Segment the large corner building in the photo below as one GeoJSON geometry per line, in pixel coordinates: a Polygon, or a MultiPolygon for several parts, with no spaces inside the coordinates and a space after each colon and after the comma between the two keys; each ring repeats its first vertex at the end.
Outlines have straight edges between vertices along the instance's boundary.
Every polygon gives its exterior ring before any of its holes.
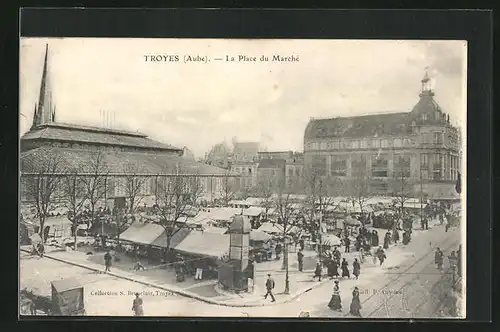
{"type": "Polygon", "coordinates": [[[410,112],[381,114],[351,117],[341,117],[325,119],[311,119],[305,130],[304,143],[305,167],[312,169],[324,176],[337,177],[347,183],[362,174],[367,180],[371,192],[385,195],[394,193],[397,189],[392,186],[393,180],[404,178],[406,182],[413,185],[413,194],[420,193],[429,197],[457,195],[453,190],[461,166],[461,146],[459,130],[450,123],[449,119],[434,99],[434,92],[430,87],[430,80],[427,73],[422,80],[420,99],[410,112]]]}

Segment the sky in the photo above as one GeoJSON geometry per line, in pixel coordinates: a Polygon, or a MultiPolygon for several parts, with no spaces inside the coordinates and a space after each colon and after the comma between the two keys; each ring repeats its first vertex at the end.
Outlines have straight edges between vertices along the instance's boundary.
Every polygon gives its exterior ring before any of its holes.
{"type": "Polygon", "coordinates": [[[234,136],[240,141],[259,141],[269,150],[287,150],[302,151],[304,131],[309,119],[410,111],[418,101],[422,78],[427,66],[431,78],[436,100],[453,124],[465,128],[466,108],[466,64],[467,45],[465,41],[331,40],[242,40],[220,39],[140,39],[78,38],[20,38],[20,135],[27,131],[32,124],[34,106],[39,97],[45,45],[49,47],[49,71],[53,101],[56,108],[58,122],[97,126],[142,132],[152,138],[179,147],[186,147],[200,158],[214,145],[225,140],[229,145],[234,136]],[[179,55],[179,62],[152,62],[145,59],[146,55],[179,55]],[[293,56],[300,58],[298,62],[272,62],[272,55],[293,56]],[[186,55],[207,57],[211,62],[183,62],[186,55]],[[258,58],[256,62],[237,62],[239,55],[258,58]],[[224,58],[234,56],[235,62],[218,61],[214,58],[224,58]],[[111,120],[104,124],[102,112],[107,111],[111,120]],[[258,61],[263,54],[269,61],[258,61]]]}

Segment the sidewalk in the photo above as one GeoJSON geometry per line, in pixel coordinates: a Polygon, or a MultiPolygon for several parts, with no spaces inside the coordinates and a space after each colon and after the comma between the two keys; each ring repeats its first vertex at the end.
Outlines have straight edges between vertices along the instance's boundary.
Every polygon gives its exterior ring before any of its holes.
{"type": "MultiPolygon", "coordinates": [[[[185,282],[178,285],[170,284],[166,282],[147,274],[150,272],[168,274],[168,270],[153,270],[141,272],[125,271],[112,266],[111,271],[106,273],[107,275],[142,284],[151,287],[201,301],[206,303],[223,306],[236,307],[255,307],[288,302],[294,299],[313,288],[320,286],[325,281],[319,282],[312,282],[312,274],[304,272],[304,279],[310,278],[310,284],[289,295],[282,294],[283,296],[276,294],[277,298],[277,302],[262,301],[264,293],[260,294],[261,290],[260,286],[256,286],[251,298],[245,298],[243,303],[242,298],[234,294],[229,294],[216,290],[217,284],[217,280],[211,280],[203,282],[185,282]]],[[[99,264],[92,261],[95,257],[91,261],[85,254],[80,252],[51,251],[43,257],[87,269],[102,274],[104,269],[103,264],[99,264]]],[[[28,248],[21,248],[21,252],[29,252],[28,248]]],[[[265,283],[265,278],[259,276],[258,278],[265,283]]],[[[265,274],[258,271],[259,275],[265,274]]],[[[291,272],[290,275],[294,273],[300,272],[291,272]]]]}

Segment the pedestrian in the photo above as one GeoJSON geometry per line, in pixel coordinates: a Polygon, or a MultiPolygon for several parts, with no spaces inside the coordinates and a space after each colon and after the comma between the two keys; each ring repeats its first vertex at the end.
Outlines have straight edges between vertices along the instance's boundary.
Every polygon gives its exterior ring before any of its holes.
{"type": "Polygon", "coordinates": [[[386,258],[386,255],[384,250],[380,247],[379,248],[377,252],[377,257],[380,263],[380,267],[381,266],[386,258]]]}
{"type": "Polygon", "coordinates": [[[109,249],[104,256],[105,266],[105,271],[103,272],[111,272],[110,269],[110,268],[112,264],[112,254],[111,256],[109,249]]]}
{"type": "Polygon", "coordinates": [[[299,245],[301,250],[304,250],[305,248],[305,242],[303,238],[302,237],[299,241],[299,245]]]}
{"type": "Polygon", "coordinates": [[[373,247],[377,247],[379,245],[379,241],[378,232],[375,230],[373,230],[372,235],[372,245],[373,247]]]}
{"type": "Polygon", "coordinates": [[[179,257],[176,257],[177,261],[174,263],[174,267],[176,274],[176,281],[179,282],[184,282],[185,280],[186,265],[181,257],[177,256],[179,257]]]}
{"type": "Polygon", "coordinates": [[[357,259],[356,257],[353,263],[353,275],[354,275],[357,280],[360,273],[360,264],[357,259]]]}
{"type": "Polygon", "coordinates": [[[271,301],[271,302],[275,302],[275,298],[272,292],[275,286],[275,283],[272,277],[271,278],[271,274],[267,274],[268,278],[266,281],[266,287],[267,291],[264,297],[264,299],[267,299],[267,296],[270,295],[272,300],[271,301]]]}
{"type": "Polygon", "coordinates": [[[340,294],[339,281],[335,279],[333,293],[330,300],[328,304],[328,307],[333,310],[336,310],[340,312],[342,311],[342,307],[340,294]]]}
{"type": "Polygon", "coordinates": [[[280,243],[277,243],[275,247],[276,260],[279,260],[280,259],[281,251],[282,248],[280,243]]]}
{"type": "Polygon", "coordinates": [[[341,254],[339,250],[338,251],[338,247],[335,247],[333,254],[334,259],[338,262],[340,262],[341,256],[341,254]]]}
{"type": "Polygon", "coordinates": [[[393,234],[393,238],[394,244],[397,244],[400,239],[399,230],[396,228],[395,227],[393,234]]]}
{"type": "Polygon", "coordinates": [[[443,262],[443,258],[444,254],[442,252],[439,247],[436,249],[435,256],[435,263],[437,266],[437,268],[438,270],[442,270],[443,262]]]}
{"type": "Polygon", "coordinates": [[[390,233],[389,231],[385,234],[384,239],[384,243],[383,247],[384,249],[388,249],[390,241],[390,233]]]}
{"type": "Polygon", "coordinates": [[[133,301],[132,311],[134,312],[134,316],[142,316],[144,315],[143,308],[143,301],[141,297],[140,299],[140,295],[139,293],[135,293],[135,298],[133,301]]]}
{"type": "Polygon", "coordinates": [[[195,275],[194,279],[197,280],[202,280],[203,268],[203,259],[199,259],[195,261],[195,266],[196,270],[195,271],[195,275]]]}
{"type": "Polygon", "coordinates": [[[315,271],[313,279],[316,279],[314,278],[318,277],[318,281],[321,281],[322,269],[321,262],[318,261],[316,265],[315,271]]]}
{"type": "Polygon", "coordinates": [[[359,258],[360,258],[359,260],[361,264],[363,264],[365,260],[365,253],[363,248],[361,247],[359,251],[359,258]]]}
{"type": "Polygon", "coordinates": [[[348,269],[348,263],[344,257],[341,264],[342,274],[343,279],[345,277],[350,278],[350,271],[348,269]]]}
{"type": "Polygon", "coordinates": [[[346,235],[344,243],[345,243],[345,253],[349,253],[350,251],[350,246],[351,242],[348,236],[346,235]]]}
{"type": "Polygon", "coordinates": [[[37,246],[38,247],[37,249],[39,250],[37,250],[40,257],[41,258],[43,258],[44,254],[45,251],[43,242],[39,242],[37,246]]]}
{"type": "Polygon", "coordinates": [[[359,297],[359,290],[357,286],[356,286],[353,291],[352,294],[353,295],[352,300],[350,307],[350,314],[357,317],[361,317],[360,311],[361,309],[361,305],[359,297]]]}
{"type": "Polygon", "coordinates": [[[378,255],[378,250],[380,249],[376,248],[373,250],[372,257],[374,266],[376,263],[377,265],[378,255]]]}
{"type": "Polygon", "coordinates": [[[134,271],[138,271],[140,270],[145,271],[145,268],[143,264],[138,260],[137,260],[133,268],[134,271]]]}
{"type": "Polygon", "coordinates": [[[297,254],[298,266],[298,270],[301,272],[303,272],[303,258],[304,256],[302,248],[301,250],[300,248],[297,254]]]}

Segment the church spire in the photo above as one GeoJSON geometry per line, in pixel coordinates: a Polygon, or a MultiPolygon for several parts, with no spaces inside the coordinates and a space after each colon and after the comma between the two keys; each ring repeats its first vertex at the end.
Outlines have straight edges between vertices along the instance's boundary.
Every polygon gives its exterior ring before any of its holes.
{"type": "Polygon", "coordinates": [[[32,130],[39,125],[40,125],[40,121],[39,114],[38,112],[36,102],[34,106],[33,120],[32,124],[31,129],[32,130]]]}
{"type": "Polygon", "coordinates": [[[43,69],[41,81],[40,92],[37,111],[34,117],[33,126],[34,127],[47,123],[54,121],[55,117],[54,109],[52,107],[52,94],[49,77],[48,58],[48,44],[46,44],[45,54],[44,61],[43,69]]]}

